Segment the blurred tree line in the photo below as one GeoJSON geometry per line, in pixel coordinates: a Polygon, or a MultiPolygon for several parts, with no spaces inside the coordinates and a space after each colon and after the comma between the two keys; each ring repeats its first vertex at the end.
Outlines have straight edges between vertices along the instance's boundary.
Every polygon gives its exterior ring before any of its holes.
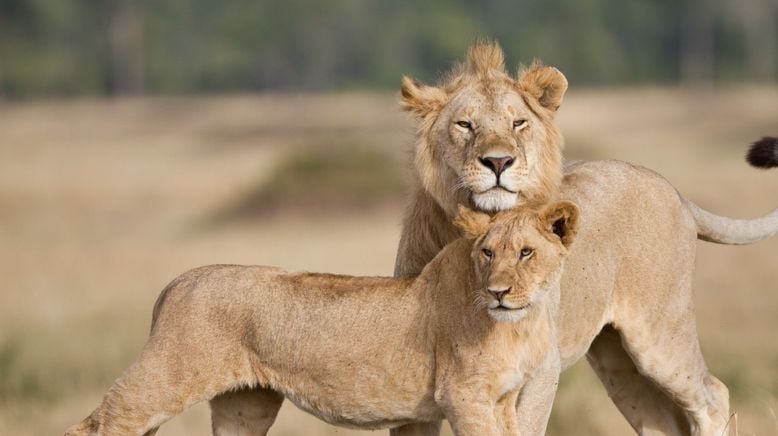
{"type": "Polygon", "coordinates": [[[358,88],[396,88],[402,73],[409,73],[424,80],[434,80],[437,72],[448,68],[452,60],[461,59],[467,46],[478,37],[496,38],[503,46],[512,65],[538,58],[561,69],[577,84],[691,83],[706,86],[724,81],[775,82],[778,53],[778,0],[485,0],[477,1],[455,0],[0,0],[0,95],[10,97],[158,93],[182,93],[243,90],[312,90],[358,88]]]}

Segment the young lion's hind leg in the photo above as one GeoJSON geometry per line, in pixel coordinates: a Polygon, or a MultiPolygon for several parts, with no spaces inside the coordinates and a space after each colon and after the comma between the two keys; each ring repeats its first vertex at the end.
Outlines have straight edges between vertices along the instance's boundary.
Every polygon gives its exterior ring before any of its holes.
{"type": "MultiPolygon", "coordinates": [[[[98,436],[100,426],[98,421],[96,418],[96,414],[99,410],[98,408],[89,416],[77,424],[71,427],[65,432],[65,436],[98,436]]],[[[153,436],[157,433],[158,427],[156,427],[144,433],[143,436],[153,436]]]]}
{"type": "Polygon", "coordinates": [[[245,388],[235,391],[226,392],[215,397],[210,401],[213,436],[265,436],[274,422],[283,401],[283,395],[269,389],[255,388],[245,388]]]}
{"type": "MultiPolygon", "coordinates": [[[[139,357],[111,387],[99,406],[81,425],[93,429],[95,434],[153,434],[159,426],[194,404],[209,400],[215,396],[239,386],[254,383],[252,376],[247,368],[236,369],[234,362],[241,360],[238,354],[228,350],[218,355],[237,356],[231,360],[215,359],[210,351],[185,342],[186,338],[176,338],[171,335],[167,336],[160,335],[152,338],[145,346],[139,357]],[[184,357],[178,351],[185,347],[190,353],[184,357]]],[[[76,435],[85,433],[72,433],[76,435]]]]}
{"type": "Polygon", "coordinates": [[[86,418],[77,424],[70,427],[66,431],[64,436],[96,436],[98,432],[99,426],[98,422],[95,417],[97,410],[95,410],[86,418]]]}

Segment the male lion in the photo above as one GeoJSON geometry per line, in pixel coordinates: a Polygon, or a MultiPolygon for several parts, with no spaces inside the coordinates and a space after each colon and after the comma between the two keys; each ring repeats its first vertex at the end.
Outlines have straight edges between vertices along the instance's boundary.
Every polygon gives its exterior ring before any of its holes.
{"type": "MultiPolygon", "coordinates": [[[[691,285],[696,239],[728,244],[747,244],[770,236],[778,232],[778,210],[758,220],[735,220],[710,214],[680,196],[667,181],[649,170],[614,161],[572,162],[563,168],[561,161],[562,138],[553,121],[568,85],[564,76],[556,69],[535,64],[521,71],[515,80],[505,70],[502,51],[496,43],[480,43],[470,48],[465,65],[459,66],[438,86],[424,85],[405,77],[402,88],[402,106],[417,116],[420,125],[415,154],[416,178],[414,192],[404,222],[395,268],[395,276],[414,275],[457,235],[449,220],[459,203],[489,212],[509,209],[518,205],[544,202],[555,195],[579,204],[582,215],[578,241],[570,254],[562,280],[561,319],[559,325],[561,369],[567,368],[585,354],[613,401],[638,433],[722,435],[728,423],[728,394],[725,385],[709,374],[696,341],[691,285]]],[[[551,387],[555,375],[538,381],[536,401],[521,403],[518,413],[523,434],[543,434],[555,391],[551,387]]],[[[436,435],[440,423],[409,425],[393,430],[392,435],[436,435]]],[[[767,166],[774,162],[774,145],[760,147],[760,165],[767,166]]]]}
{"type": "Polygon", "coordinates": [[[450,243],[416,278],[374,278],[286,272],[275,268],[226,265],[204,267],[182,274],[163,291],[155,305],[150,338],[138,358],[110,389],[97,410],[66,434],[73,436],[154,433],[162,423],[192,404],[217,397],[215,410],[228,413],[214,416],[215,434],[267,434],[284,397],[329,423],[369,429],[394,426],[413,421],[449,420],[458,435],[505,436],[517,434],[516,402],[522,387],[545,362],[558,360],[555,331],[563,259],[576,235],[578,209],[570,202],[559,202],[539,212],[525,207],[491,217],[464,209],[456,222],[468,238],[450,243]],[[217,404],[245,395],[244,386],[258,389],[254,393],[265,400],[261,408],[224,410],[217,404]]]}

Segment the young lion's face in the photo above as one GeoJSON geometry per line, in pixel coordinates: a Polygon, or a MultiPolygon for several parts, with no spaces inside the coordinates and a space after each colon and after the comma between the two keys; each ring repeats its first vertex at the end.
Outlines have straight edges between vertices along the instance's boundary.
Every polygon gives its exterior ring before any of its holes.
{"type": "Polygon", "coordinates": [[[478,286],[474,292],[477,305],[486,309],[491,317],[500,322],[514,322],[520,320],[552,290],[559,285],[564,258],[574,238],[577,227],[578,208],[568,201],[549,205],[545,210],[538,212],[529,208],[520,208],[500,213],[491,218],[487,215],[462,208],[456,224],[466,236],[474,239],[472,254],[478,286]]]}

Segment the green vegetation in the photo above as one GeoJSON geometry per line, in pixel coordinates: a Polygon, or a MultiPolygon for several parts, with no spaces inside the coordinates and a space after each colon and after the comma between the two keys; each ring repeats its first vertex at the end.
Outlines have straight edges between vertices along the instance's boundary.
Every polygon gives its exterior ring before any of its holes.
{"type": "Polygon", "coordinates": [[[406,185],[401,165],[396,156],[378,147],[361,146],[349,143],[341,144],[327,142],[317,145],[299,148],[287,154],[266,180],[219,216],[216,220],[246,220],[281,212],[296,212],[309,214],[313,211],[327,213],[332,213],[344,210],[354,211],[378,206],[400,199],[406,185]]]}
{"type": "Polygon", "coordinates": [[[511,65],[539,58],[564,70],[575,84],[615,84],[735,81],[775,82],[778,63],[778,38],[775,25],[778,3],[768,0],[741,2],[716,2],[712,0],[647,1],[641,0],[487,0],[480,2],[431,0],[426,2],[362,0],[228,0],[224,1],[188,0],[0,0],[0,97],[129,93],[183,93],[215,91],[285,89],[306,90],[357,88],[395,88],[404,72],[429,81],[462,55],[469,44],[478,37],[495,38],[504,45],[511,65]]]}

